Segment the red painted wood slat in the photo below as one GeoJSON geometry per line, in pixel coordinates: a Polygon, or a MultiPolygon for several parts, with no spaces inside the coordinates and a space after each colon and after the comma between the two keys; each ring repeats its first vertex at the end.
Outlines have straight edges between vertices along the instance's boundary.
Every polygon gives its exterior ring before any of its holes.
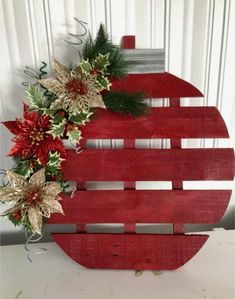
{"type": "Polygon", "coordinates": [[[119,139],[154,138],[228,138],[228,132],[225,123],[218,110],[214,107],[160,107],[158,108],[152,108],[151,113],[145,116],[137,118],[134,118],[130,116],[120,115],[116,113],[102,109],[98,109],[92,121],[82,128],[82,132],[83,138],[90,139],[104,139],[121,138],[119,139]]]}
{"type": "Polygon", "coordinates": [[[233,180],[234,174],[234,154],[233,149],[141,149],[117,149],[113,150],[105,149],[84,149],[82,154],[78,154],[73,150],[67,150],[67,159],[62,164],[65,179],[69,181],[158,181],[189,180],[233,180]]]}
{"type": "MultiPolygon", "coordinates": [[[[128,219],[127,222],[124,223],[124,232],[127,233],[135,233],[136,226],[135,223],[131,223],[130,219],[128,219]]],[[[134,181],[124,181],[124,189],[127,190],[134,190],[136,187],[136,182],[134,181]]],[[[134,149],[135,147],[135,140],[131,139],[124,139],[124,149],[130,148],[134,149]]]]}
{"type": "Polygon", "coordinates": [[[126,234],[52,234],[54,239],[65,252],[68,255],[74,260],[85,267],[91,268],[114,269],[157,270],[172,270],[181,266],[194,256],[204,244],[208,237],[207,235],[158,235],[126,234]]]}
{"type": "Polygon", "coordinates": [[[112,90],[116,90],[128,92],[136,92],[140,91],[144,93],[146,98],[168,98],[191,97],[202,97],[203,95],[198,89],[191,84],[167,72],[162,73],[158,73],[138,74],[130,74],[122,80],[112,80],[112,90]]]}
{"type": "Polygon", "coordinates": [[[133,35],[129,35],[127,36],[123,36],[121,40],[121,45],[120,45],[122,49],[135,49],[135,36],[133,35]]]}
{"type": "MultiPolygon", "coordinates": [[[[135,47],[135,36],[124,36],[121,41],[121,47],[124,49],[134,49],[135,47]]],[[[129,223],[129,219],[128,218],[128,223],[124,223],[124,232],[127,233],[135,233],[136,226],[135,223],[129,223]]],[[[133,139],[124,139],[124,147],[125,149],[130,148],[135,148],[135,140],[133,139]]],[[[124,189],[127,190],[131,190],[135,189],[136,185],[137,184],[133,181],[125,181],[124,184],[124,189]]]]}
{"type": "Polygon", "coordinates": [[[48,223],[131,223],[217,223],[222,217],[227,207],[231,194],[231,190],[123,190],[92,190],[88,191],[77,191],[75,195],[72,199],[68,196],[61,194],[62,200],[61,202],[65,215],[59,214],[53,214],[48,223]]]}
{"type": "MultiPolygon", "coordinates": [[[[179,221],[175,223],[173,223],[173,233],[176,234],[184,234],[184,224],[183,226],[182,222],[179,221]]],[[[171,138],[170,143],[172,150],[173,148],[178,149],[182,147],[181,144],[181,139],[172,139],[171,138]]],[[[175,190],[182,190],[183,188],[183,181],[174,180],[173,182],[172,180],[172,189],[175,190]]],[[[170,98],[170,107],[180,107],[180,98],[170,98]]]]}

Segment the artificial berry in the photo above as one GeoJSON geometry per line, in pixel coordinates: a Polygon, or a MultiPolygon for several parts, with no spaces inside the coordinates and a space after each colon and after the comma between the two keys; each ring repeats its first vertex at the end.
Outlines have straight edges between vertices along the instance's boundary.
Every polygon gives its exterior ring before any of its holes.
{"type": "Polygon", "coordinates": [[[21,220],[22,216],[21,211],[18,211],[14,213],[13,216],[17,221],[21,220]]]}
{"type": "Polygon", "coordinates": [[[96,74],[100,73],[100,70],[97,68],[95,68],[91,70],[91,74],[94,75],[98,75],[96,74]]]}
{"type": "Polygon", "coordinates": [[[59,115],[63,117],[65,116],[65,112],[63,111],[59,111],[59,115]]]}
{"type": "Polygon", "coordinates": [[[75,79],[74,79],[70,81],[66,84],[66,86],[69,92],[73,93],[77,93],[83,95],[87,94],[87,90],[86,86],[82,83],[82,81],[75,79]]]}

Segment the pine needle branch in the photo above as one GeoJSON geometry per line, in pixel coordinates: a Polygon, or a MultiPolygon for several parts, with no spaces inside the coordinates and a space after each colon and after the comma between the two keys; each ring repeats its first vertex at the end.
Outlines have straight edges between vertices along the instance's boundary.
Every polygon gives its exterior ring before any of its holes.
{"type": "Polygon", "coordinates": [[[109,109],[117,113],[122,114],[128,114],[137,117],[147,114],[149,111],[149,107],[144,101],[145,98],[143,93],[139,92],[133,93],[127,93],[120,91],[107,91],[103,96],[103,100],[107,109],[109,109]]]}
{"type": "Polygon", "coordinates": [[[95,39],[93,39],[91,35],[89,35],[84,45],[83,52],[83,59],[87,59],[91,62],[92,60],[96,58],[99,53],[103,55],[109,54],[109,60],[110,64],[107,67],[107,73],[111,76],[118,78],[121,78],[127,75],[127,69],[133,62],[125,60],[124,51],[116,45],[113,44],[108,35],[105,31],[104,27],[101,23],[99,30],[95,39]]]}

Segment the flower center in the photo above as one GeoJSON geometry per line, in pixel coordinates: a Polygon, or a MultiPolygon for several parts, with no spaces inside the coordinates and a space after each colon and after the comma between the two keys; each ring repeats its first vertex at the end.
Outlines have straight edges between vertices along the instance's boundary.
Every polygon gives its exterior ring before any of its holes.
{"type": "Polygon", "coordinates": [[[18,221],[21,220],[22,216],[20,209],[19,211],[17,211],[13,214],[14,218],[18,221]]]}
{"type": "Polygon", "coordinates": [[[43,199],[41,194],[40,189],[36,188],[30,191],[26,194],[26,200],[30,205],[34,206],[43,199]]]}
{"type": "Polygon", "coordinates": [[[86,86],[82,83],[82,81],[74,79],[70,81],[66,84],[66,86],[69,92],[73,93],[77,93],[81,95],[83,95],[87,94],[87,90],[86,86]]]}
{"type": "Polygon", "coordinates": [[[45,134],[42,128],[39,129],[33,128],[30,134],[30,137],[32,141],[32,145],[33,144],[39,145],[39,142],[43,140],[45,136],[44,136],[45,134]]]}

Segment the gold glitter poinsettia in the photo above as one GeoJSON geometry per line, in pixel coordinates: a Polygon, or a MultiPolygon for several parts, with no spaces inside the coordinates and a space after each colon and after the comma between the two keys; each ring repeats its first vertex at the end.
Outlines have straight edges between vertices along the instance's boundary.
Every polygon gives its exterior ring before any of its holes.
{"type": "Polygon", "coordinates": [[[101,108],[105,108],[105,105],[103,101],[100,92],[105,89],[102,85],[98,84],[97,78],[96,74],[84,72],[83,68],[79,64],[75,69],[70,70],[61,64],[57,61],[54,62],[54,67],[56,78],[51,78],[39,80],[40,84],[46,88],[58,97],[52,105],[51,108],[56,110],[63,109],[74,114],[79,113],[85,111],[89,111],[90,108],[100,107],[101,108]]]}
{"type": "Polygon", "coordinates": [[[22,176],[12,171],[8,170],[6,172],[9,180],[10,186],[0,188],[0,197],[1,201],[6,202],[14,202],[14,206],[11,208],[5,211],[3,215],[15,215],[18,219],[22,218],[27,217],[29,223],[31,227],[33,233],[41,234],[42,226],[42,218],[45,217],[49,218],[52,213],[63,213],[62,207],[58,201],[61,198],[58,195],[61,191],[60,185],[55,182],[45,182],[45,168],[40,169],[40,170],[33,174],[29,181],[22,176]]]}

